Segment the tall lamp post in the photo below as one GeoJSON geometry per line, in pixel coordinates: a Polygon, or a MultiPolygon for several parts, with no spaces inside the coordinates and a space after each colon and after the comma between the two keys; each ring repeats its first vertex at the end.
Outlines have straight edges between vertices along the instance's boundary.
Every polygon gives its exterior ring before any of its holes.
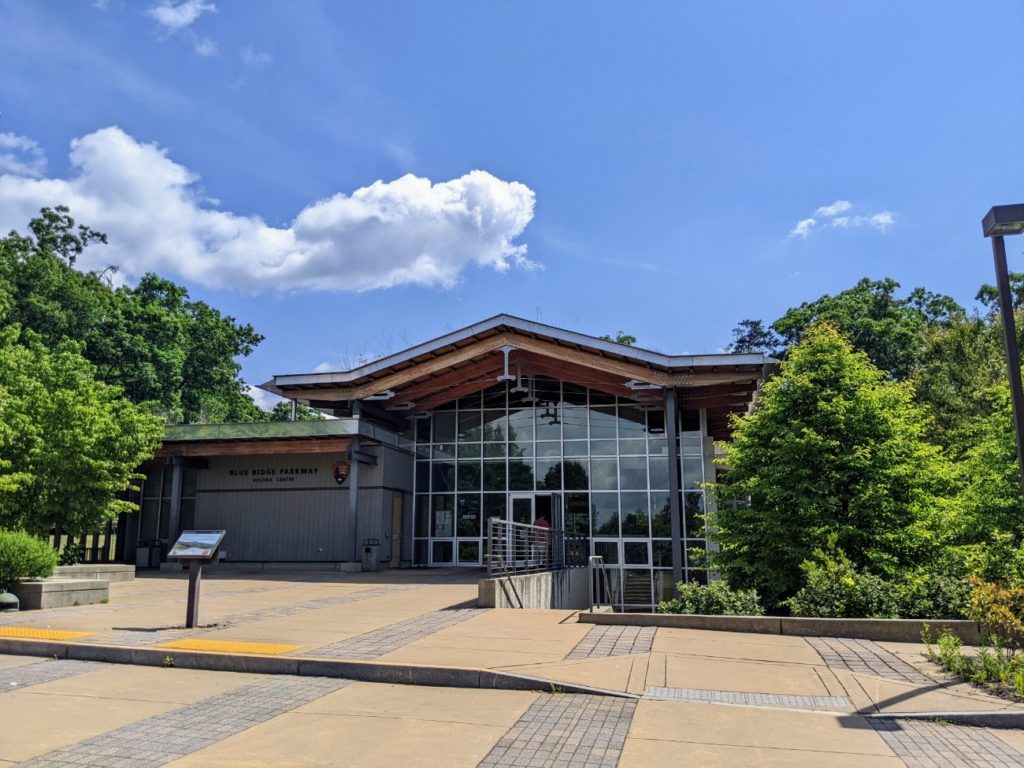
{"type": "Polygon", "coordinates": [[[1021,365],[1007,265],[1004,236],[1024,233],[1024,204],[993,206],[982,221],[984,236],[991,238],[1003,330],[1008,363],[1020,481],[1024,494],[1024,390],[1021,379],[1021,365]]]}

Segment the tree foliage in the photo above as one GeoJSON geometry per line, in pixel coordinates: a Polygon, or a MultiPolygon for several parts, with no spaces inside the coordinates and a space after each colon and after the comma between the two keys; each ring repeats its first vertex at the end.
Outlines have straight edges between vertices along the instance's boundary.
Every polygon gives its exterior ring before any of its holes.
{"type": "Polygon", "coordinates": [[[65,340],[50,351],[34,333],[12,326],[0,331],[0,527],[25,530],[42,536],[55,526],[74,534],[98,529],[101,524],[135,508],[121,497],[138,480],[137,468],[152,455],[162,435],[161,420],[125,399],[118,388],[96,380],[94,366],[82,357],[79,344],[65,340]]]}
{"type": "Polygon", "coordinates": [[[31,236],[13,232],[0,240],[0,325],[18,325],[33,332],[47,347],[55,348],[64,340],[76,341],[102,381],[121,387],[132,403],[146,403],[170,422],[254,421],[265,418],[245,393],[237,358],[249,355],[262,338],[251,325],[241,324],[203,302],[191,300],[185,288],[152,274],[144,275],[136,286],[111,287],[110,278],[114,268],[91,274],[74,268],[76,260],[91,245],[107,241],[104,235],[74,222],[66,208],[44,209],[29,225],[31,236]]]}
{"type": "Polygon", "coordinates": [[[637,343],[637,339],[634,335],[628,334],[620,330],[614,337],[608,334],[597,337],[603,340],[628,346],[632,346],[637,343]]]}
{"type": "Polygon", "coordinates": [[[912,533],[948,483],[951,475],[937,448],[925,441],[925,421],[909,384],[892,381],[832,325],[822,323],[808,328],[782,365],[779,375],[767,383],[754,412],[736,419],[732,443],[726,446],[725,463],[729,470],[715,490],[720,501],[714,523],[721,550],[715,560],[733,587],[756,590],[771,607],[797,592],[802,582],[801,564],[833,539],[855,567],[886,575],[922,556],[921,543],[912,533]]]}

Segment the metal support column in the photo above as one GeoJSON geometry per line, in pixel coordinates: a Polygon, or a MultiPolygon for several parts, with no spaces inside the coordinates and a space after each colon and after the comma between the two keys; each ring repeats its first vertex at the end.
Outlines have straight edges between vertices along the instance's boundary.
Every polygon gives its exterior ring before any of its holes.
{"type": "Polygon", "coordinates": [[[671,521],[673,581],[677,584],[683,580],[683,558],[681,492],[681,472],[678,439],[679,416],[676,392],[674,388],[668,388],[665,397],[665,421],[669,452],[668,460],[669,466],[670,513],[671,521]]]}
{"type": "Polygon", "coordinates": [[[168,547],[176,541],[180,533],[181,510],[183,489],[183,477],[184,467],[172,457],[172,471],[171,492],[168,516],[168,547]]]}
{"type": "Polygon", "coordinates": [[[1004,240],[1003,236],[995,235],[991,237],[999,298],[1000,311],[1003,329],[1013,410],[1018,463],[1019,480],[1024,494],[1024,386],[1022,388],[1020,356],[1008,272],[1004,240]]]}

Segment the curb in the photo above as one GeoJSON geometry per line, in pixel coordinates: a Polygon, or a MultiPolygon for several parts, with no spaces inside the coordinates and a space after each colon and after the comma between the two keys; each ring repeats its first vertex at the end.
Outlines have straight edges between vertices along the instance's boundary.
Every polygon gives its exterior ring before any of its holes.
{"type": "Polygon", "coordinates": [[[247,655],[156,648],[111,646],[49,641],[0,638],[0,654],[22,655],[145,666],[163,666],[166,658],[171,657],[175,668],[215,671],[341,678],[364,682],[441,687],[468,688],[596,695],[639,700],[636,694],[554,681],[506,672],[468,667],[450,667],[351,660],[338,660],[288,656],[247,655]]]}
{"type": "Polygon", "coordinates": [[[912,720],[941,721],[953,724],[977,727],[984,727],[998,729],[1019,729],[1024,728],[1024,710],[998,710],[992,711],[944,712],[883,713],[860,715],[869,721],[896,720],[912,720]]]}

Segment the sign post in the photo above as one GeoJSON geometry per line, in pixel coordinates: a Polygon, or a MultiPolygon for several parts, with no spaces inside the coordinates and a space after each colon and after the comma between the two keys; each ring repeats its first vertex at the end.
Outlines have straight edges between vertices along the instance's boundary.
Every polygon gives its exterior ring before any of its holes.
{"type": "Polygon", "coordinates": [[[220,554],[220,545],[226,532],[222,530],[204,530],[202,531],[184,531],[168,553],[167,557],[189,565],[189,580],[186,619],[186,628],[193,628],[199,624],[199,602],[202,565],[218,563],[220,554]]]}

